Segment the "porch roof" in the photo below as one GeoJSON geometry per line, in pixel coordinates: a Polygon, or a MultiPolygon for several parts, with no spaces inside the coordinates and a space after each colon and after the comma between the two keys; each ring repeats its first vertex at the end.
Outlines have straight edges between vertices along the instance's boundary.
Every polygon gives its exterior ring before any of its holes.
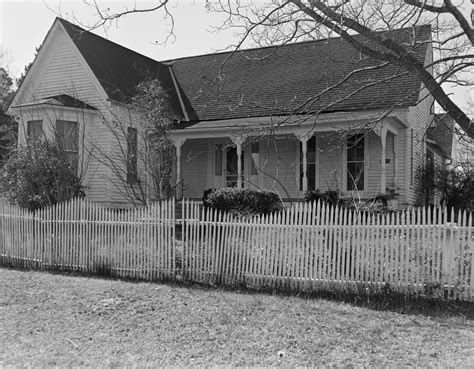
{"type": "Polygon", "coordinates": [[[309,136],[317,132],[362,130],[374,130],[378,135],[382,126],[395,133],[403,126],[403,109],[396,109],[389,115],[385,117],[384,110],[377,110],[362,112],[336,112],[324,114],[317,116],[276,116],[241,118],[196,122],[183,122],[174,126],[170,133],[171,137],[178,140],[185,139],[202,138],[225,137],[268,135],[270,133],[281,135],[309,136]]]}
{"type": "Polygon", "coordinates": [[[65,94],[48,97],[41,99],[28,102],[14,106],[12,106],[13,109],[17,108],[30,107],[42,105],[49,105],[66,107],[71,108],[76,108],[90,110],[98,110],[93,106],[88,104],[80,100],[65,94]]]}

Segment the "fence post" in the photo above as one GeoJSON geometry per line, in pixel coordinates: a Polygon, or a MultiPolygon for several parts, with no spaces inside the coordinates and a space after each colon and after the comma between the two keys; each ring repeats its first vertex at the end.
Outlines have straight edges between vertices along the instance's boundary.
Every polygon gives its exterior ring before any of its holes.
{"type": "Polygon", "coordinates": [[[456,248],[454,235],[457,231],[457,227],[452,223],[445,223],[446,231],[446,237],[442,245],[442,265],[443,279],[448,288],[448,292],[450,292],[454,277],[455,277],[454,269],[456,256],[455,251],[456,248]]]}

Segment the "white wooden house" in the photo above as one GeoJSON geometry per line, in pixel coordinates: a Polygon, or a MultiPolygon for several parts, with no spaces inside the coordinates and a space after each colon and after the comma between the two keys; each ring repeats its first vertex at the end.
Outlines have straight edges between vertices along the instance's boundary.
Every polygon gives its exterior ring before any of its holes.
{"type": "MultiPolygon", "coordinates": [[[[82,165],[87,198],[114,206],[122,206],[128,201],[124,189],[137,185],[118,180],[118,171],[128,177],[131,173],[148,186],[147,178],[143,178],[140,160],[131,166],[128,159],[136,155],[144,144],[140,134],[140,115],[128,105],[138,83],[145,78],[157,78],[168,93],[173,114],[171,138],[176,149],[174,171],[179,194],[187,198],[201,198],[205,189],[227,186],[252,187],[274,190],[285,200],[301,200],[306,190],[340,190],[343,195],[367,198],[386,193],[394,194],[398,207],[413,204],[416,198],[416,171],[425,162],[426,152],[432,152],[443,163],[451,154],[442,148],[448,144],[436,141],[445,136],[442,126],[427,139],[427,130],[437,122],[432,112],[432,99],[418,80],[404,70],[364,57],[339,38],[299,43],[289,45],[204,55],[160,62],[148,58],[98,36],[57,17],[31,68],[19,89],[8,111],[19,119],[19,144],[24,143],[27,135],[52,135],[55,131],[68,138],[71,153],[82,165]],[[117,158],[116,165],[110,165],[104,157],[117,158]]],[[[427,65],[432,61],[430,26],[393,31],[391,35],[427,65]]]]}

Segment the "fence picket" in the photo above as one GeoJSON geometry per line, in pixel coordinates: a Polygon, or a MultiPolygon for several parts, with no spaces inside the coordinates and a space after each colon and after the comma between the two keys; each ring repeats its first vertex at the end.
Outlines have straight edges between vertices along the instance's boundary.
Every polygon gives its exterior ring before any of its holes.
{"type": "Polygon", "coordinates": [[[472,213],[437,208],[431,209],[413,209],[384,216],[364,213],[332,206],[318,202],[295,205],[279,213],[243,218],[201,207],[198,203],[182,199],[182,220],[176,220],[176,204],[174,200],[153,204],[145,208],[115,211],[87,201],[76,199],[32,212],[6,204],[0,204],[0,264],[24,268],[74,270],[97,273],[108,270],[116,276],[149,280],[164,280],[178,276],[189,281],[226,284],[245,283],[254,287],[281,286],[295,290],[318,289],[363,288],[374,293],[387,285],[398,292],[416,295],[432,291],[440,298],[470,301],[474,300],[474,283],[472,213]],[[176,226],[181,226],[181,241],[177,242],[176,226]]]}

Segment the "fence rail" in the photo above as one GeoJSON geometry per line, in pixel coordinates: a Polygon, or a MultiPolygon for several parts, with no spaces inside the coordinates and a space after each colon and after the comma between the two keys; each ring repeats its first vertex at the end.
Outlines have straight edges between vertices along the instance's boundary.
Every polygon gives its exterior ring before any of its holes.
{"type": "Polygon", "coordinates": [[[296,290],[352,291],[373,294],[389,290],[408,295],[474,301],[474,239],[472,213],[448,213],[445,209],[417,209],[385,215],[369,215],[319,204],[298,204],[282,212],[270,215],[243,217],[202,208],[198,202],[184,201],[180,204],[182,216],[177,219],[175,201],[167,201],[144,208],[116,211],[103,208],[96,204],[80,200],[75,200],[31,213],[14,206],[0,204],[0,264],[17,266],[27,269],[48,269],[71,270],[150,280],[183,280],[213,284],[243,284],[253,287],[286,288],[296,290]]]}

